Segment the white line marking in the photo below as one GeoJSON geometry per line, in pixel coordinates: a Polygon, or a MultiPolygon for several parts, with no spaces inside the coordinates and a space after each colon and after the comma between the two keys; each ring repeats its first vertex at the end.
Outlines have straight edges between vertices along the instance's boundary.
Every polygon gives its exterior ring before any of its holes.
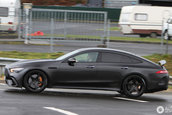
{"type": "Polygon", "coordinates": [[[43,107],[43,108],[55,111],[62,113],[66,115],[78,115],[78,114],[64,110],[52,107],[43,107]]]}
{"type": "Polygon", "coordinates": [[[0,83],[0,85],[6,86],[5,85],[7,84],[3,83],[0,83]]]}
{"type": "Polygon", "coordinates": [[[124,100],[129,101],[131,101],[143,103],[149,102],[147,101],[139,100],[127,98],[119,97],[113,97],[116,99],[124,100]]]}

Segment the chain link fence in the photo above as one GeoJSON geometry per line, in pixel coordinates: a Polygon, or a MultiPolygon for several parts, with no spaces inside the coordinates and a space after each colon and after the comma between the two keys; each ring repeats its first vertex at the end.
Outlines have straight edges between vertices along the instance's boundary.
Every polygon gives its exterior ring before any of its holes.
{"type": "Polygon", "coordinates": [[[28,40],[30,42],[37,40],[39,42],[43,41],[47,41],[51,44],[54,44],[60,40],[64,40],[68,41],[75,40],[83,42],[88,41],[86,42],[92,41],[96,41],[98,45],[99,44],[105,43],[109,37],[108,36],[108,27],[107,12],[89,11],[66,10],[61,10],[45,9],[34,9],[34,8],[28,11],[24,10],[22,14],[23,14],[22,19],[22,23],[25,24],[20,27],[25,28],[22,32],[22,37],[25,38],[27,44],[28,40]]]}

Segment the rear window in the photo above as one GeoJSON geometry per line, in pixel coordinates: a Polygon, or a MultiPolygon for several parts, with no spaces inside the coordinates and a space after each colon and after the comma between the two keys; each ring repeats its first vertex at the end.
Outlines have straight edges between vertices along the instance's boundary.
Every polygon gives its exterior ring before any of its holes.
{"type": "Polygon", "coordinates": [[[102,53],[101,60],[101,62],[108,63],[141,63],[141,61],[134,58],[119,54],[115,53],[102,53]]]}
{"type": "Polygon", "coordinates": [[[8,8],[6,7],[0,7],[0,17],[8,17],[8,8]]]}

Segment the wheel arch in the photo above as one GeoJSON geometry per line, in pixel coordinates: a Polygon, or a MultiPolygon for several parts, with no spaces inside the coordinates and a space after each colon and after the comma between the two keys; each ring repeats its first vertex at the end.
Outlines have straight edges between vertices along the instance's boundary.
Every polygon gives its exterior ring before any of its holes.
{"type": "Polygon", "coordinates": [[[136,75],[144,79],[146,87],[145,86],[145,90],[147,90],[147,84],[148,82],[146,78],[143,74],[139,73],[134,72],[136,73],[131,73],[126,75],[122,80],[121,84],[120,89],[123,90],[122,87],[123,89],[123,84],[125,79],[129,77],[129,76],[136,75]]]}
{"type": "Polygon", "coordinates": [[[30,72],[35,70],[43,72],[46,76],[47,78],[47,85],[48,87],[50,82],[48,81],[50,81],[50,77],[49,76],[44,70],[40,69],[31,69],[27,71],[24,75],[22,81],[22,86],[24,86],[24,76],[26,76],[26,74],[30,72]]]}

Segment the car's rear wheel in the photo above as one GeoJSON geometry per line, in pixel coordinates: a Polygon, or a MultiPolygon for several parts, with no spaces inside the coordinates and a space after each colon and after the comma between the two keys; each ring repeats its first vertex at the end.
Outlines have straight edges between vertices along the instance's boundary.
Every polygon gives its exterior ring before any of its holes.
{"type": "Polygon", "coordinates": [[[146,87],[145,80],[141,77],[137,75],[132,75],[128,77],[124,80],[123,85],[123,92],[124,92],[126,96],[133,97],[133,98],[140,97],[144,92],[146,87]]]}
{"type": "Polygon", "coordinates": [[[23,83],[25,84],[23,84],[27,91],[33,92],[36,93],[42,92],[46,87],[47,85],[47,76],[41,71],[37,70],[33,70],[29,72],[24,76],[24,80],[23,83]]]}

